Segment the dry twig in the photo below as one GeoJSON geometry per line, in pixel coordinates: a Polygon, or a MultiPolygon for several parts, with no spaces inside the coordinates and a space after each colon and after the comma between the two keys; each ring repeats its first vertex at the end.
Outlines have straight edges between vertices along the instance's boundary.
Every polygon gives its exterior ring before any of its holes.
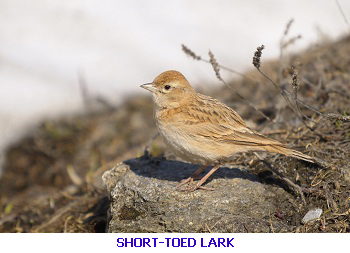
{"type": "Polygon", "coordinates": [[[350,35],[350,25],[348,20],[338,0],[335,0],[339,10],[348,28],[348,32],[350,35]]]}
{"type": "Polygon", "coordinates": [[[350,116],[346,116],[338,114],[332,113],[328,113],[324,115],[326,116],[325,117],[329,120],[332,121],[339,120],[345,122],[350,122],[350,116]]]}
{"type": "Polygon", "coordinates": [[[280,85],[279,85],[275,82],[268,76],[263,72],[262,72],[260,68],[261,64],[261,60],[262,50],[264,49],[264,45],[263,45],[259,47],[258,47],[254,54],[253,59],[253,64],[259,72],[261,74],[268,80],[279,90],[281,94],[288,103],[290,107],[293,111],[304,124],[304,125],[312,131],[314,131],[314,129],[309,126],[299,114],[297,110],[296,110],[291,102],[288,97],[287,94],[284,89],[282,89],[280,85]]]}
{"type": "Polygon", "coordinates": [[[239,98],[250,106],[258,112],[266,119],[270,121],[272,121],[272,119],[254,105],[248,100],[245,98],[237,91],[229,85],[224,81],[220,74],[220,66],[211,51],[209,51],[210,62],[212,66],[217,78],[226,86],[234,92],[239,98]]]}
{"type": "MultiPolygon", "coordinates": [[[[210,61],[202,58],[202,57],[193,52],[193,51],[183,44],[181,45],[182,49],[185,54],[191,57],[195,60],[197,60],[202,61],[206,63],[210,63],[210,61]]],[[[218,65],[218,67],[227,71],[238,75],[245,78],[256,82],[256,80],[252,78],[247,76],[242,73],[231,68],[227,67],[223,65],[218,65]]]]}
{"type": "MultiPolygon", "coordinates": [[[[301,105],[317,114],[317,115],[322,116],[330,120],[334,120],[336,118],[342,121],[346,121],[346,122],[350,120],[348,116],[344,116],[337,114],[330,113],[325,115],[316,109],[310,106],[304,102],[297,98],[287,90],[283,88],[278,85],[269,77],[260,70],[261,62],[262,50],[264,49],[264,45],[258,48],[254,55],[253,60],[253,64],[263,76],[271,82],[276,88],[280,90],[281,93],[292,109],[298,116],[300,119],[300,116],[288,98],[288,96],[293,98],[296,102],[301,104],[301,105]]],[[[199,60],[211,64],[209,60],[206,60],[196,54],[190,49],[186,46],[182,44],[182,50],[188,55],[196,60],[199,60]]],[[[218,64],[217,67],[222,69],[239,75],[247,79],[254,80],[249,77],[226,66],[218,64]]],[[[245,101],[256,110],[262,113],[261,111],[257,109],[254,105],[244,98],[236,91],[230,86],[229,87],[226,82],[225,85],[235,92],[237,96],[245,101]]],[[[290,20],[284,33],[287,34],[292,23],[290,20]]],[[[302,122],[311,130],[314,131],[313,127],[312,129],[301,117],[302,122]]],[[[266,116],[268,120],[273,121],[266,115],[266,116]]]]}
{"type": "Polygon", "coordinates": [[[297,98],[298,98],[298,92],[300,85],[300,81],[297,69],[296,69],[293,67],[291,67],[292,82],[292,86],[296,107],[298,111],[303,117],[308,119],[309,120],[314,122],[314,120],[313,120],[303,113],[300,108],[299,105],[297,98]]]}
{"type": "Polygon", "coordinates": [[[271,164],[261,157],[258,153],[254,152],[254,153],[261,162],[262,162],[274,173],[291,187],[297,192],[298,192],[304,205],[306,205],[306,201],[305,197],[303,193],[303,189],[298,185],[293,182],[288,178],[286,177],[276,169],[271,164]]]}

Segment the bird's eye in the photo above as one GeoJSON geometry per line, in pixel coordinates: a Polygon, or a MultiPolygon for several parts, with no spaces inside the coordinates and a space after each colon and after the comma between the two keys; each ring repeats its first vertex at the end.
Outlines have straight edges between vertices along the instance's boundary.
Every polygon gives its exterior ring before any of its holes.
{"type": "Polygon", "coordinates": [[[164,89],[165,87],[165,90],[168,90],[172,87],[169,85],[165,85],[164,89]]]}

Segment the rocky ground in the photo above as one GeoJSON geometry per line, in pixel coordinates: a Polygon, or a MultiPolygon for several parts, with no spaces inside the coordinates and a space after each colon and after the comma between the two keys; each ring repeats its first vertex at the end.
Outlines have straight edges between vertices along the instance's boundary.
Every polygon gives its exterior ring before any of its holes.
{"type": "Polygon", "coordinates": [[[245,74],[241,79],[227,83],[247,99],[241,100],[234,91],[223,86],[211,91],[209,95],[213,96],[231,106],[244,118],[251,127],[296,149],[327,162],[329,166],[322,167],[291,158],[269,154],[259,158],[254,154],[239,154],[233,164],[219,170],[208,182],[208,186],[216,188],[214,192],[200,190],[190,193],[176,191],[174,187],[178,181],[189,176],[196,166],[178,161],[166,148],[159,138],[151,139],[156,132],[150,97],[131,97],[121,106],[44,122],[25,138],[8,149],[4,173],[0,181],[0,232],[225,232],[350,232],[350,123],[339,119],[331,119],[325,117],[328,112],[346,116],[350,114],[350,37],[341,40],[312,46],[306,51],[268,63],[262,58],[261,70],[282,87],[293,94],[291,71],[291,66],[298,70],[299,81],[298,98],[321,113],[316,113],[299,103],[299,113],[294,99],[290,97],[297,114],[293,111],[275,86],[256,70],[245,74]],[[319,207],[323,212],[317,220],[302,224],[301,220],[308,210],[319,207]],[[245,101],[251,102],[272,120],[267,119],[245,101]],[[305,125],[297,115],[305,114],[304,119],[305,125]],[[149,153],[143,151],[147,144],[149,153]],[[111,216],[107,216],[109,207],[111,216]]]}

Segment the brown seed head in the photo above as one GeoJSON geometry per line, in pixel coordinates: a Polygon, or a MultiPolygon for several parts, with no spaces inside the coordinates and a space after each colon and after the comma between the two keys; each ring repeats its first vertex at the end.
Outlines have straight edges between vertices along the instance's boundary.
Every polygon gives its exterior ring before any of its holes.
{"type": "Polygon", "coordinates": [[[253,60],[253,64],[259,71],[261,64],[261,58],[263,49],[265,48],[263,44],[262,46],[258,47],[257,48],[257,49],[254,54],[253,60]]]}

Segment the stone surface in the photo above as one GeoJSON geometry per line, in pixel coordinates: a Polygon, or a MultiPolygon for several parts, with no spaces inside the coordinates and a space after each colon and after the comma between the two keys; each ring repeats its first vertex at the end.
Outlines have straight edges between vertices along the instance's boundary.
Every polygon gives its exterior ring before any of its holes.
{"type": "Polygon", "coordinates": [[[129,160],[119,164],[103,174],[103,180],[107,188],[110,199],[110,214],[108,232],[272,232],[282,232],[291,231],[291,226],[287,221],[277,217],[276,210],[279,212],[293,208],[289,201],[290,195],[279,187],[260,183],[256,175],[234,168],[221,167],[209,180],[206,186],[215,188],[215,191],[197,190],[193,192],[179,192],[174,187],[183,179],[188,177],[199,166],[176,161],[143,157],[129,160]]]}

